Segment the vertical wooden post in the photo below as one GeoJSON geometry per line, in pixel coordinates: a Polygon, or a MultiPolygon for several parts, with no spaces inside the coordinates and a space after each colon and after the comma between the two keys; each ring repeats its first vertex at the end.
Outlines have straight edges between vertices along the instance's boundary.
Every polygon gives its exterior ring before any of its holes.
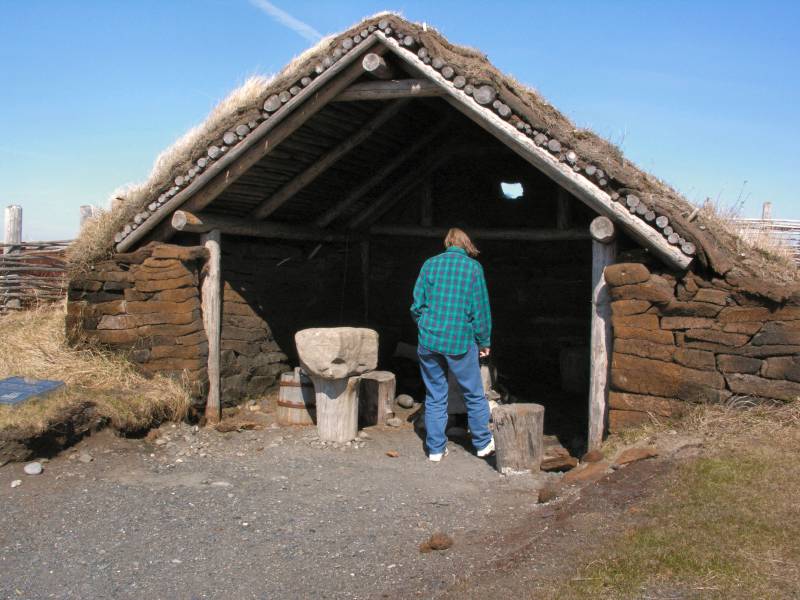
{"type": "Polygon", "coordinates": [[[612,349],[611,311],[609,291],[604,278],[604,267],[614,263],[616,256],[615,227],[609,218],[601,216],[594,219],[590,225],[590,232],[592,239],[592,312],[591,319],[589,417],[588,450],[598,449],[602,443],[606,420],[610,356],[612,349]]]}
{"type": "Polygon", "coordinates": [[[9,205],[5,210],[5,229],[4,242],[6,246],[3,253],[10,253],[15,249],[11,246],[16,246],[21,243],[22,231],[22,207],[18,205],[9,205]]]}
{"type": "Polygon", "coordinates": [[[367,325],[369,321],[370,269],[370,241],[366,239],[360,242],[361,258],[361,266],[362,288],[363,300],[364,320],[364,324],[367,325]]]}
{"type": "Polygon", "coordinates": [[[557,229],[564,230],[569,229],[572,225],[572,209],[571,196],[568,191],[558,186],[557,205],[557,211],[556,213],[557,221],[556,225],[557,229]]]}
{"type": "Polygon", "coordinates": [[[421,185],[421,194],[420,205],[421,209],[420,226],[429,227],[433,225],[433,196],[431,182],[427,180],[421,185]]]}
{"type": "Polygon", "coordinates": [[[208,358],[207,367],[209,386],[205,412],[206,422],[211,425],[219,422],[221,415],[220,353],[221,332],[222,294],[221,261],[221,234],[219,230],[213,230],[203,235],[202,242],[209,252],[205,276],[202,283],[201,296],[203,323],[208,342],[208,358]]]}

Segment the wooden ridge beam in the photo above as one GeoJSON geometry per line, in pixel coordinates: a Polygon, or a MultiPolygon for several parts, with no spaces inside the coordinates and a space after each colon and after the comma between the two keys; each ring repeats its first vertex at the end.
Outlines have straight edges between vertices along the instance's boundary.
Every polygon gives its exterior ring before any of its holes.
{"type": "Polygon", "coordinates": [[[306,122],[344,89],[364,73],[360,57],[371,48],[374,53],[382,54],[387,50],[385,45],[377,43],[376,32],[367,37],[361,44],[316,78],[304,89],[267,120],[263,122],[249,135],[166,203],[161,208],[114,248],[119,252],[125,252],[146,236],[155,240],[166,240],[175,232],[167,218],[175,209],[182,208],[191,211],[200,211],[209,204],[226,188],[306,122]]]}
{"type": "Polygon", "coordinates": [[[446,95],[440,86],[426,79],[397,79],[393,80],[373,81],[352,84],[335,98],[334,102],[365,101],[380,101],[404,98],[439,97],[446,95]]]}
{"type": "Polygon", "coordinates": [[[382,109],[353,134],[320,157],[305,170],[279,189],[271,196],[263,201],[252,211],[251,216],[256,219],[264,219],[273,213],[292,197],[312,182],[346,154],[369,138],[372,134],[400,111],[407,104],[408,100],[397,100],[382,109]]]}
{"type": "Polygon", "coordinates": [[[272,222],[256,221],[252,219],[232,217],[207,213],[192,213],[187,211],[179,210],[173,214],[170,224],[174,231],[197,233],[205,233],[218,229],[222,234],[249,237],[290,240],[309,241],[328,241],[332,242],[343,241],[357,238],[355,236],[314,227],[272,222]]]}
{"type": "Polygon", "coordinates": [[[447,128],[447,118],[445,120],[409,145],[387,163],[374,172],[371,176],[348,193],[344,198],[318,218],[315,223],[317,227],[325,227],[372,189],[381,183],[394,171],[418,152],[429,144],[447,128]]]}
{"type": "Polygon", "coordinates": [[[511,124],[490,110],[483,108],[461,90],[455,87],[432,67],[421,63],[415,55],[402,48],[397,41],[378,31],[374,33],[409,70],[438,84],[445,91],[444,99],[456,109],[506,145],[528,162],[594,210],[622,226],[637,242],[650,249],[668,265],[679,270],[685,270],[692,263],[692,257],[686,255],[678,248],[670,244],[662,235],[630,212],[620,204],[613,201],[608,194],[574,171],[569,165],[563,164],[520,132],[511,124]]]}
{"type": "MultiPolygon", "coordinates": [[[[550,229],[500,228],[496,229],[478,228],[469,228],[469,234],[473,239],[508,241],[559,241],[588,240],[590,236],[589,230],[577,229],[550,229]]],[[[411,225],[374,225],[368,229],[371,236],[391,236],[429,238],[443,238],[449,229],[440,227],[426,227],[411,225]]]]}

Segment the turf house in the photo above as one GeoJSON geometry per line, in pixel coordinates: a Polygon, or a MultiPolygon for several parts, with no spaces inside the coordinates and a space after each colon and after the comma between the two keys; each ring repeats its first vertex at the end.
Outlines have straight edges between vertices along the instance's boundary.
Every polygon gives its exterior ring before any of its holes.
{"type": "Polygon", "coordinates": [[[744,245],[722,223],[690,204],[671,187],[627,161],[617,148],[587,130],[579,129],[537,94],[496,70],[480,52],[451,44],[434,29],[384,13],[317,44],[271,79],[252,79],[160,157],[149,180],[118,198],[111,210],[88,225],[73,249],[67,326],[74,343],[90,340],[128,353],[144,372],[168,372],[189,382],[201,411],[208,396],[230,403],[269,391],[279,374],[296,364],[293,333],[307,327],[348,325],[373,327],[380,335],[380,363],[390,370],[397,343],[415,344],[416,331],[408,310],[414,280],[423,259],[439,251],[446,228],[461,225],[477,240],[488,281],[494,317],[493,355],[507,390],[518,401],[544,404],[548,430],[585,436],[594,447],[605,433],[654,418],[676,416],[690,402],[722,402],[743,395],[783,402],[800,395],[800,301],[795,268],[744,245]]]}

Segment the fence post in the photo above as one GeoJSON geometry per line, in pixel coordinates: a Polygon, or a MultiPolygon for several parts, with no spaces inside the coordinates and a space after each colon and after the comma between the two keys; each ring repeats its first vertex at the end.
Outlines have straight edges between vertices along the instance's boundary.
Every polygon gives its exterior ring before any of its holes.
{"type": "Polygon", "coordinates": [[[94,207],[91,205],[83,205],[79,207],[80,217],[79,226],[82,230],[87,221],[93,217],[94,211],[94,207]]]}
{"type": "Polygon", "coordinates": [[[762,220],[771,220],[771,213],[772,203],[770,202],[764,202],[762,206],[762,220]]]}
{"type": "Polygon", "coordinates": [[[5,255],[15,249],[11,246],[17,246],[21,243],[22,231],[22,207],[18,205],[9,205],[5,210],[5,229],[4,242],[6,245],[4,249],[5,255]]]}

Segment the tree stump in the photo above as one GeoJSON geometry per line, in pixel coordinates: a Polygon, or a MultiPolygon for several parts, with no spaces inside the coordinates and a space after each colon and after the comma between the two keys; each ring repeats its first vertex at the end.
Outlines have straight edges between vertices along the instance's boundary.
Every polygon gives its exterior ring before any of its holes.
{"type": "Polygon", "coordinates": [[[343,379],[329,379],[310,374],[314,385],[316,400],[316,409],[317,427],[319,438],[324,441],[344,443],[353,440],[358,434],[358,393],[360,377],[356,376],[343,379]]]}
{"type": "Polygon", "coordinates": [[[396,393],[396,379],[393,373],[386,371],[372,371],[361,376],[361,388],[359,392],[359,409],[362,425],[367,426],[381,424],[385,424],[386,420],[393,416],[393,404],[396,393]]]}
{"type": "Polygon", "coordinates": [[[493,410],[492,415],[494,423],[494,435],[496,450],[496,459],[497,469],[503,474],[529,471],[534,472],[539,470],[543,454],[543,427],[544,407],[537,404],[512,404],[499,406],[493,410]]]}

